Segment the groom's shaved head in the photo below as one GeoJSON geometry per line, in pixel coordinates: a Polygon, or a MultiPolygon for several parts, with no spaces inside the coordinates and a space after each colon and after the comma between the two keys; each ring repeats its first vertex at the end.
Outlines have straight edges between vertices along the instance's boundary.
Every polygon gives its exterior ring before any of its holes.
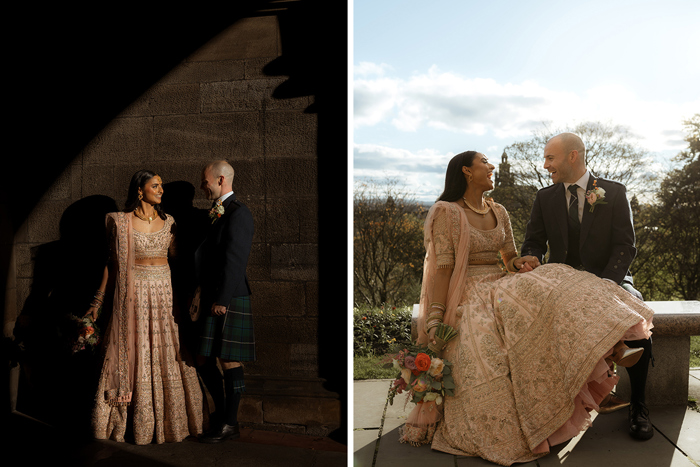
{"type": "Polygon", "coordinates": [[[206,167],[205,170],[209,169],[214,177],[224,176],[229,182],[232,182],[235,174],[233,167],[229,163],[222,160],[213,162],[206,167]]]}
{"type": "Polygon", "coordinates": [[[580,156],[582,161],[585,161],[586,150],[585,145],[581,138],[577,135],[573,133],[562,133],[551,138],[550,141],[554,140],[558,140],[561,144],[564,151],[568,153],[571,151],[576,150],[580,156]]]}

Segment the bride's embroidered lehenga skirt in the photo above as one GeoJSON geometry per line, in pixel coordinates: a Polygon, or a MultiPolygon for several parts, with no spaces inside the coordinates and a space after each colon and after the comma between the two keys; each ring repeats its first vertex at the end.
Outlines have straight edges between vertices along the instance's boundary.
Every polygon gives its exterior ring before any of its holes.
{"type": "MultiPolygon", "coordinates": [[[[185,362],[181,356],[177,325],[172,317],[173,298],[169,266],[144,266],[136,265],[134,273],[134,329],[135,345],[131,347],[133,351],[134,367],[133,393],[129,404],[110,404],[106,399],[107,386],[106,361],[100,378],[93,417],[93,430],[96,438],[124,441],[128,418],[132,418],[133,433],[135,444],[178,442],[190,435],[202,434],[205,410],[202,393],[194,366],[185,362]]],[[[118,345],[114,341],[106,345],[118,345]]]]}
{"type": "MultiPolygon", "coordinates": [[[[617,341],[649,338],[653,312],[619,286],[588,273],[559,264],[547,264],[525,274],[504,275],[498,266],[474,266],[469,268],[467,286],[457,313],[459,335],[448,345],[443,357],[453,363],[453,375],[456,387],[455,396],[445,398],[442,417],[432,440],[432,449],[458,455],[477,456],[503,465],[531,461],[549,452],[549,446],[571,439],[590,424],[589,411],[598,409],[598,405],[617,382],[604,359],[617,341]]],[[[421,433],[407,425],[402,432],[403,442],[429,442],[430,433],[421,433]]]]}

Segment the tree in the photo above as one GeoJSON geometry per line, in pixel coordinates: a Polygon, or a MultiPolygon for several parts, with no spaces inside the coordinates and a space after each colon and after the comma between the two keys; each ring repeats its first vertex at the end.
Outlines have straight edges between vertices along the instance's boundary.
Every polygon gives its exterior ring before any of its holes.
{"type": "Polygon", "coordinates": [[[688,149],[679,153],[675,160],[686,163],[683,167],[670,171],[662,181],[657,196],[658,202],[656,206],[648,208],[651,228],[645,227],[643,231],[649,231],[653,242],[648,251],[649,260],[635,265],[635,269],[647,283],[653,284],[652,289],[657,289],[668,299],[696,300],[700,298],[700,215],[700,157],[700,113],[683,123],[688,133],[685,139],[688,143],[688,149]]]}
{"type": "Polygon", "coordinates": [[[580,136],[586,145],[586,163],[593,175],[625,184],[630,192],[635,193],[641,189],[648,189],[649,184],[656,179],[656,174],[648,173],[646,168],[650,160],[647,151],[636,146],[631,140],[632,134],[624,126],[593,122],[585,122],[572,127],[552,129],[546,127],[542,130],[535,131],[533,137],[527,141],[514,143],[504,149],[513,161],[513,180],[516,185],[533,186],[539,189],[551,185],[551,179],[544,167],[544,147],[550,138],[562,132],[571,132],[580,136]]]}
{"type": "Polygon", "coordinates": [[[581,136],[586,146],[586,163],[593,175],[620,182],[626,185],[630,194],[649,192],[649,187],[654,185],[657,175],[647,170],[649,159],[647,151],[638,147],[631,141],[632,135],[625,127],[598,122],[585,122],[572,127],[554,129],[547,127],[535,132],[529,140],[514,143],[504,149],[504,153],[509,159],[509,184],[500,184],[490,194],[494,200],[505,206],[511,218],[516,245],[521,244],[524,238],[525,231],[537,190],[551,184],[551,179],[544,167],[544,147],[550,138],[562,132],[571,132],[581,136]]]}
{"type": "Polygon", "coordinates": [[[415,303],[419,299],[422,270],[422,259],[425,254],[423,243],[423,228],[425,209],[398,187],[396,180],[389,180],[385,183],[369,182],[356,184],[354,195],[354,303],[375,306],[386,304],[402,305],[415,303]]]}

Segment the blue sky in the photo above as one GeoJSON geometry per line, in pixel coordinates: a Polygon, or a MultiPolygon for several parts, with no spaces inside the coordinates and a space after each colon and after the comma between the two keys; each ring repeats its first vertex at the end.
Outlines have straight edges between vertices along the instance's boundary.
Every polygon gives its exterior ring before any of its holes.
{"type": "Polygon", "coordinates": [[[558,128],[586,121],[600,121],[628,127],[636,144],[664,162],[684,147],[682,121],[700,110],[700,0],[622,1],[433,1],[355,0],[352,6],[352,35],[353,145],[352,158],[354,179],[395,177],[411,189],[419,200],[432,202],[441,192],[445,166],[453,154],[471,149],[480,150],[497,164],[504,147],[514,142],[526,140],[546,124],[558,128]]]}

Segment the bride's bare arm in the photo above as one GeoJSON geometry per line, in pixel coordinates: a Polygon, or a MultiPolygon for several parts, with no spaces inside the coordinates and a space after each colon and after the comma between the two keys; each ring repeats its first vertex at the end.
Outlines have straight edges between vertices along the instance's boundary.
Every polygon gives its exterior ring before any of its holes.
{"type": "Polygon", "coordinates": [[[100,305],[103,300],[106,289],[109,276],[109,270],[108,266],[105,266],[101,283],[91,304],[88,310],[85,314],[85,316],[91,314],[94,321],[98,318],[99,309],[100,305]]]}
{"type": "MultiPolygon", "coordinates": [[[[429,303],[431,304],[435,302],[446,305],[448,290],[453,268],[438,268],[435,275],[433,287],[429,303]]],[[[436,330],[433,326],[428,332],[429,338],[431,342],[434,342],[434,335],[436,330]]],[[[428,314],[431,313],[429,309],[428,314]]]]}

